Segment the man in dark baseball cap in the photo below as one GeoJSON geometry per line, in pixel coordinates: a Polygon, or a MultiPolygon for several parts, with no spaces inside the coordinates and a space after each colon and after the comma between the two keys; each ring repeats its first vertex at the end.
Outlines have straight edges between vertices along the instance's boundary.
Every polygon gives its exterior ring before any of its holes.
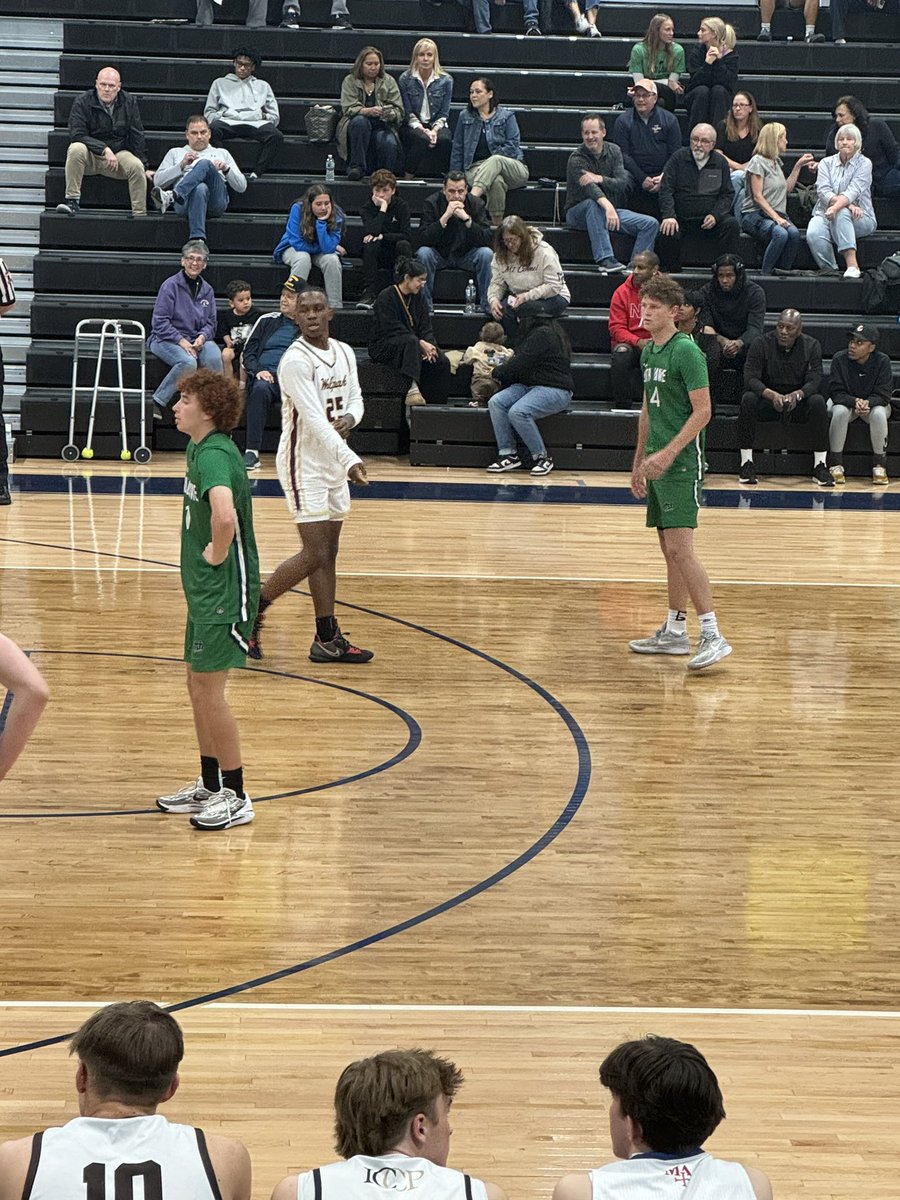
{"type": "Polygon", "coordinates": [[[873,455],[872,483],[877,486],[888,485],[886,459],[892,378],[891,363],[887,355],[877,350],[878,330],[871,324],[860,322],[847,328],[848,348],[835,354],[832,360],[829,384],[832,406],[829,432],[830,468],[835,484],[840,485],[845,483],[843,452],[849,424],[857,418],[868,424],[873,455]]]}

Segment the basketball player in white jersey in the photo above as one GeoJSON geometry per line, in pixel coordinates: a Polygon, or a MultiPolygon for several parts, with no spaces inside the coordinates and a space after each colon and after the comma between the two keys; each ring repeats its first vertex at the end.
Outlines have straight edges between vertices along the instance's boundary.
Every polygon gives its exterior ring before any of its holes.
{"type": "Polygon", "coordinates": [[[659,1200],[667,1196],[681,1200],[772,1200],[772,1187],[766,1175],[758,1169],[713,1157],[701,1147],[726,1115],[717,1078],[702,1054],[694,1046],[669,1038],[650,1036],[616,1046],[600,1066],[600,1081],[610,1092],[609,1124],[613,1152],[620,1161],[585,1172],[569,1174],[557,1183],[552,1200],[659,1200]]]}
{"type": "Polygon", "coordinates": [[[179,1083],[178,1066],[184,1054],[181,1029],[171,1015],[149,1001],[114,1003],[93,1014],[71,1040],[71,1051],[79,1060],[75,1079],[81,1116],[60,1127],[0,1145],[0,1200],[113,1200],[141,1196],[145,1200],[251,1200],[251,1165],[247,1149],[236,1140],[169,1122],[155,1110],[174,1095],[179,1083]]]}
{"type": "Polygon", "coordinates": [[[379,1194],[414,1191],[419,1200],[507,1200],[499,1186],[478,1180],[446,1166],[451,1132],[448,1110],[464,1079],[456,1065],[425,1050],[391,1050],[350,1064],[341,1074],[335,1093],[335,1148],[344,1160],[298,1175],[287,1176],[276,1188],[271,1200],[369,1200],[379,1194]]]}
{"type": "Polygon", "coordinates": [[[307,578],[315,612],[316,634],[308,656],[314,662],[369,662],[374,653],[352,645],[341,633],[335,614],[336,566],[342,523],[350,508],[349,480],[364,486],[368,481],[361,459],[346,443],[347,434],[361,421],[364,409],[353,348],[328,336],[333,312],[322,289],[310,288],[297,295],[295,317],[301,333],[283,354],[277,371],[282,400],[282,432],[276,459],[279,479],[301,540],[302,552],[282,562],[262,586],[256,625],[250,639],[250,658],[261,659],[260,634],[266,610],[274,600],[307,578]]]}

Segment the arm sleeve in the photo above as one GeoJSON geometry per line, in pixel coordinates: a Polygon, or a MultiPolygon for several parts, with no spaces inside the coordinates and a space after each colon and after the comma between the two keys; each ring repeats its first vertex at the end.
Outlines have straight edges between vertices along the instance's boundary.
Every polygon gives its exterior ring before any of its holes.
{"type": "Polygon", "coordinates": [[[558,255],[554,249],[545,242],[541,244],[540,251],[542,257],[541,270],[541,282],[536,286],[520,294],[521,298],[526,301],[539,300],[560,294],[565,284],[565,278],[558,255]]]}
{"type": "Polygon", "coordinates": [[[605,182],[601,186],[602,191],[614,206],[618,206],[624,203],[629,181],[625,168],[622,153],[619,147],[613,143],[606,142],[605,147],[607,160],[603,173],[605,182]]]}
{"type": "Polygon", "coordinates": [[[359,381],[356,357],[351,348],[347,347],[341,349],[346,358],[348,373],[348,386],[345,401],[344,411],[352,417],[354,428],[358,427],[364,415],[364,401],[359,381]]]}
{"type": "Polygon", "coordinates": [[[676,217],[673,186],[673,177],[675,170],[675,165],[670,157],[664,170],[658,194],[660,213],[662,220],[676,217]]]}
{"type": "Polygon", "coordinates": [[[303,359],[292,355],[288,362],[282,362],[278,372],[279,381],[282,391],[289,394],[296,410],[304,423],[304,427],[347,471],[361,460],[326,419],[318,392],[315,386],[311,367],[303,359]]]}
{"type": "Polygon", "coordinates": [[[464,131],[465,127],[461,118],[458,118],[454,132],[451,148],[450,163],[450,171],[457,171],[463,169],[464,156],[464,131]]]}
{"type": "Polygon", "coordinates": [[[267,85],[267,93],[262,112],[263,118],[277,126],[280,119],[280,112],[278,102],[270,85],[267,85]]]}
{"type": "Polygon", "coordinates": [[[248,375],[255,375],[259,369],[259,357],[263,347],[262,333],[269,327],[268,317],[265,322],[261,319],[255,324],[245,345],[242,356],[242,364],[248,375]]]}
{"type": "Polygon", "coordinates": [[[839,352],[832,359],[829,378],[829,393],[833,404],[840,405],[851,409],[855,408],[855,396],[851,388],[848,371],[848,355],[839,352]]]}
{"type": "Polygon", "coordinates": [[[731,173],[726,160],[722,157],[720,190],[711,211],[718,223],[731,214],[734,204],[734,190],[731,181],[731,173]]]}
{"type": "Polygon", "coordinates": [[[219,94],[219,81],[215,79],[210,87],[203,111],[204,117],[209,124],[220,113],[219,94]]]}
{"type": "Polygon", "coordinates": [[[764,339],[758,338],[750,347],[745,361],[744,372],[744,385],[757,396],[761,397],[768,385],[764,381],[763,377],[765,373],[766,359],[765,355],[766,345],[764,339]]]}
{"type": "Polygon", "coordinates": [[[214,292],[210,285],[205,285],[199,294],[208,300],[206,319],[197,334],[203,336],[207,342],[214,342],[218,316],[214,292]]]}
{"type": "Polygon", "coordinates": [[[440,76],[440,85],[438,99],[432,111],[432,125],[447,125],[449,119],[452,96],[453,78],[449,75],[440,76]]]}
{"type": "Polygon", "coordinates": [[[362,104],[359,98],[359,90],[357,80],[351,73],[344,78],[341,88],[340,102],[343,115],[349,118],[356,116],[362,108],[362,104]]]}
{"type": "Polygon", "coordinates": [[[424,202],[418,226],[418,242],[420,246],[428,246],[438,249],[447,235],[445,228],[441,225],[437,208],[437,203],[431,195],[424,202]]]}
{"type": "Polygon", "coordinates": [[[870,406],[889,406],[891,402],[891,397],[893,386],[893,377],[890,359],[886,355],[882,354],[879,361],[878,369],[871,392],[867,398],[870,406]]]}
{"type": "Polygon", "coordinates": [[[627,67],[627,71],[637,78],[644,77],[645,70],[644,65],[644,47],[642,42],[637,42],[632,47],[627,67]]]}
{"type": "Polygon", "coordinates": [[[766,300],[765,293],[759,285],[753,284],[754,289],[751,294],[748,311],[746,326],[739,339],[747,346],[761,340],[764,330],[766,306],[766,300]]]}
{"type": "Polygon", "coordinates": [[[386,124],[395,129],[399,129],[404,120],[404,112],[402,100],[398,86],[393,77],[386,74],[384,78],[384,98],[382,104],[388,111],[382,115],[382,119],[386,124]]]}
{"type": "Polygon", "coordinates": [[[148,164],[146,146],[145,133],[137,100],[132,96],[128,96],[128,107],[129,141],[132,153],[141,160],[146,170],[148,164]]]}
{"type": "Polygon", "coordinates": [[[183,335],[172,323],[172,317],[174,313],[175,299],[174,285],[171,280],[167,280],[160,288],[154,306],[151,325],[151,330],[154,336],[163,341],[179,342],[183,335]]]}
{"type": "Polygon", "coordinates": [[[246,178],[230,152],[223,148],[217,146],[216,151],[218,156],[223,160],[229,171],[225,179],[228,186],[236,193],[242,193],[246,191],[248,186],[246,178]]]}
{"type": "Polygon", "coordinates": [[[611,298],[608,324],[611,344],[627,344],[636,347],[641,337],[631,330],[628,323],[628,304],[621,287],[616,289],[611,298]]]}
{"type": "Polygon", "coordinates": [[[581,187],[586,197],[596,201],[605,193],[599,184],[591,183],[582,187],[579,182],[580,177],[583,172],[590,169],[581,150],[575,150],[569,157],[567,163],[567,188],[571,190],[576,187],[581,187]]]}
{"type": "Polygon", "coordinates": [[[323,254],[331,254],[335,252],[341,240],[343,221],[338,217],[334,231],[328,231],[327,221],[320,219],[316,219],[316,230],[319,252],[323,254]]]}
{"type": "Polygon", "coordinates": [[[504,139],[502,143],[494,147],[494,153],[522,161],[524,157],[520,142],[520,133],[516,118],[512,112],[507,112],[504,128],[504,139]]]}
{"type": "Polygon", "coordinates": [[[667,151],[670,158],[682,145],[681,133],[679,123],[675,117],[661,110],[669,119],[665,122],[666,130],[667,151]]]}
{"type": "Polygon", "coordinates": [[[168,151],[157,169],[154,181],[157,187],[164,190],[172,187],[183,176],[179,163],[185,151],[185,147],[175,147],[168,151]]]}
{"type": "Polygon", "coordinates": [[[807,397],[821,392],[823,383],[822,359],[821,346],[817,339],[811,339],[812,343],[810,351],[807,375],[802,387],[803,395],[807,397]]]}
{"type": "Polygon", "coordinates": [[[854,158],[855,169],[850,182],[845,188],[843,193],[851,204],[858,204],[861,200],[870,199],[871,195],[872,173],[872,161],[859,152],[854,158]]]}
{"type": "Polygon", "coordinates": [[[105,148],[105,143],[92,136],[89,130],[89,98],[82,95],[76,98],[70,111],[69,124],[69,134],[70,142],[80,142],[86,145],[91,152],[101,157],[105,148]]]}

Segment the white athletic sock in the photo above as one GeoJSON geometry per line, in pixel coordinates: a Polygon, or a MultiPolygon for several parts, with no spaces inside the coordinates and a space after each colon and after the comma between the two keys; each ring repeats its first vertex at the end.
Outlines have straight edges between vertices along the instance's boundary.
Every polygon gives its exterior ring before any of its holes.
{"type": "Polygon", "coordinates": [[[686,612],[681,610],[675,610],[669,609],[666,624],[666,632],[680,636],[686,634],[686,612]]]}
{"type": "Polygon", "coordinates": [[[826,463],[827,452],[814,452],[814,466],[823,465],[826,463]]]}
{"type": "Polygon", "coordinates": [[[761,22],[761,31],[770,32],[770,22],[761,22]]]}
{"type": "Polygon", "coordinates": [[[741,455],[741,464],[748,462],[753,462],[753,453],[752,449],[741,449],[740,453],[741,455]]]}
{"type": "Polygon", "coordinates": [[[701,636],[717,636],[719,632],[717,624],[716,615],[714,611],[710,611],[709,613],[699,614],[701,636]]]}
{"type": "Polygon", "coordinates": [[[807,24],[805,27],[805,35],[807,38],[811,36],[815,33],[815,25],[811,25],[807,24]]]}

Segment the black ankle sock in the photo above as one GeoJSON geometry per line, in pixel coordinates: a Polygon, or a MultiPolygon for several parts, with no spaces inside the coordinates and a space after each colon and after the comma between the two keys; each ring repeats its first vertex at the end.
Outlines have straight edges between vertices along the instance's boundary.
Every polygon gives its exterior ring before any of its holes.
{"type": "Polygon", "coordinates": [[[333,640],[337,636],[338,630],[337,619],[333,616],[316,618],[316,630],[319,640],[324,642],[333,640]]]}
{"type": "Polygon", "coordinates": [[[271,604],[271,600],[267,599],[261,594],[260,594],[258,606],[258,616],[261,616],[271,604]]]}
{"type": "Polygon", "coordinates": [[[238,797],[244,796],[243,771],[242,766],[231,770],[222,770],[222,787],[232,789],[238,797]]]}
{"type": "Polygon", "coordinates": [[[201,755],[201,775],[204,788],[211,792],[218,792],[220,788],[220,776],[218,759],[214,757],[201,755]]]}

